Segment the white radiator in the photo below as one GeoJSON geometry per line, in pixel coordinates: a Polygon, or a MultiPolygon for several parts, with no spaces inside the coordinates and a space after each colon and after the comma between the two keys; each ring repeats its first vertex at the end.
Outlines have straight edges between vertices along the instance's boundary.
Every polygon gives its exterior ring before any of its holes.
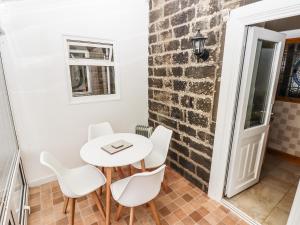
{"type": "Polygon", "coordinates": [[[142,125],[137,125],[135,131],[136,131],[136,135],[137,134],[144,136],[148,138],[150,137],[153,131],[153,127],[142,125]]]}

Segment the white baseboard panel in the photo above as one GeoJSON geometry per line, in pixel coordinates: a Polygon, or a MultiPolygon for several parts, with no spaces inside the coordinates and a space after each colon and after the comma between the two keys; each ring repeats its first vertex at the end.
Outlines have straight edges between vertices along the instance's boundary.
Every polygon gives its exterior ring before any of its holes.
{"type": "Polygon", "coordinates": [[[57,180],[56,176],[54,175],[48,175],[50,176],[40,178],[35,180],[29,181],[28,180],[29,187],[34,187],[39,186],[43,184],[57,180]]]}

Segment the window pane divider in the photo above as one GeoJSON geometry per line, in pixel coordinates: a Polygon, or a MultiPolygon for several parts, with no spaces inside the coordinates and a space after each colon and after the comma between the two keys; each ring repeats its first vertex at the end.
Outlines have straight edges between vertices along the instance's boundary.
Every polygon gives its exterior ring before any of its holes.
{"type": "Polygon", "coordinates": [[[110,50],[112,49],[112,45],[110,44],[104,44],[98,43],[100,44],[95,43],[83,42],[75,42],[69,41],[68,44],[69,46],[73,45],[71,46],[77,46],[90,47],[101,48],[110,49],[110,50]]]}
{"type": "Polygon", "coordinates": [[[95,66],[114,66],[114,64],[115,63],[111,62],[104,60],[95,60],[87,59],[73,60],[69,59],[69,65],[78,65],[95,66]]]}

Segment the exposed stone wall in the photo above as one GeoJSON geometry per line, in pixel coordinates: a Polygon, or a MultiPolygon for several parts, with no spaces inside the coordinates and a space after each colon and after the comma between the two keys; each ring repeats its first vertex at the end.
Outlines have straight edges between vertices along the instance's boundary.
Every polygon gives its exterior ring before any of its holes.
{"type": "Polygon", "coordinates": [[[223,18],[224,10],[235,8],[248,3],[244,1],[229,0],[150,0],[149,37],[149,124],[155,126],[162,124],[174,130],[168,158],[168,164],[182,175],[207,192],[210,170],[214,137],[218,92],[220,78],[225,30],[226,23],[223,18]],[[198,63],[192,52],[190,38],[195,35],[198,29],[208,37],[206,47],[210,53],[209,61],[198,63]]]}

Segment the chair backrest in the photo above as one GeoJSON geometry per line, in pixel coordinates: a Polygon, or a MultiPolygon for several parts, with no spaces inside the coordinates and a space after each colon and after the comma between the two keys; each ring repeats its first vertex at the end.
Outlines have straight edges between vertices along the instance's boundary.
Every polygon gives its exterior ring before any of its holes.
{"type": "Polygon", "coordinates": [[[171,139],[172,135],[172,130],[168,129],[161,125],[159,125],[154,131],[150,138],[154,146],[152,151],[160,154],[164,160],[164,163],[167,157],[168,152],[171,139]]]}
{"type": "Polygon", "coordinates": [[[104,122],[102,123],[89,125],[88,132],[88,139],[89,141],[97,137],[105,135],[113,134],[114,132],[109,122],[104,122]]]}
{"type": "Polygon", "coordinates": [[[40,154],[40,163],[45,166],[52,170],[55,174],[56,175],[61,189],[65,196],[71,196],[75,194],[65,185],[64,179],[65,173],[66,175],[68,171],[69,170],[62,166],[62,165],[53,155],[48,152],[45,152],[45,151],[40,154]]]}
{"type": "Polygon", "coordinates": [[[130,179],[119,198],[120,199],[115,199],[119,202],[125,206],[132,207],[147,203],[153,199],[159,194],[164,175],[165,167],[165,165],[162,165],[162,166],[155,170],[151,172],[145,172],[136,174],[130,177],[130,179]]]}

